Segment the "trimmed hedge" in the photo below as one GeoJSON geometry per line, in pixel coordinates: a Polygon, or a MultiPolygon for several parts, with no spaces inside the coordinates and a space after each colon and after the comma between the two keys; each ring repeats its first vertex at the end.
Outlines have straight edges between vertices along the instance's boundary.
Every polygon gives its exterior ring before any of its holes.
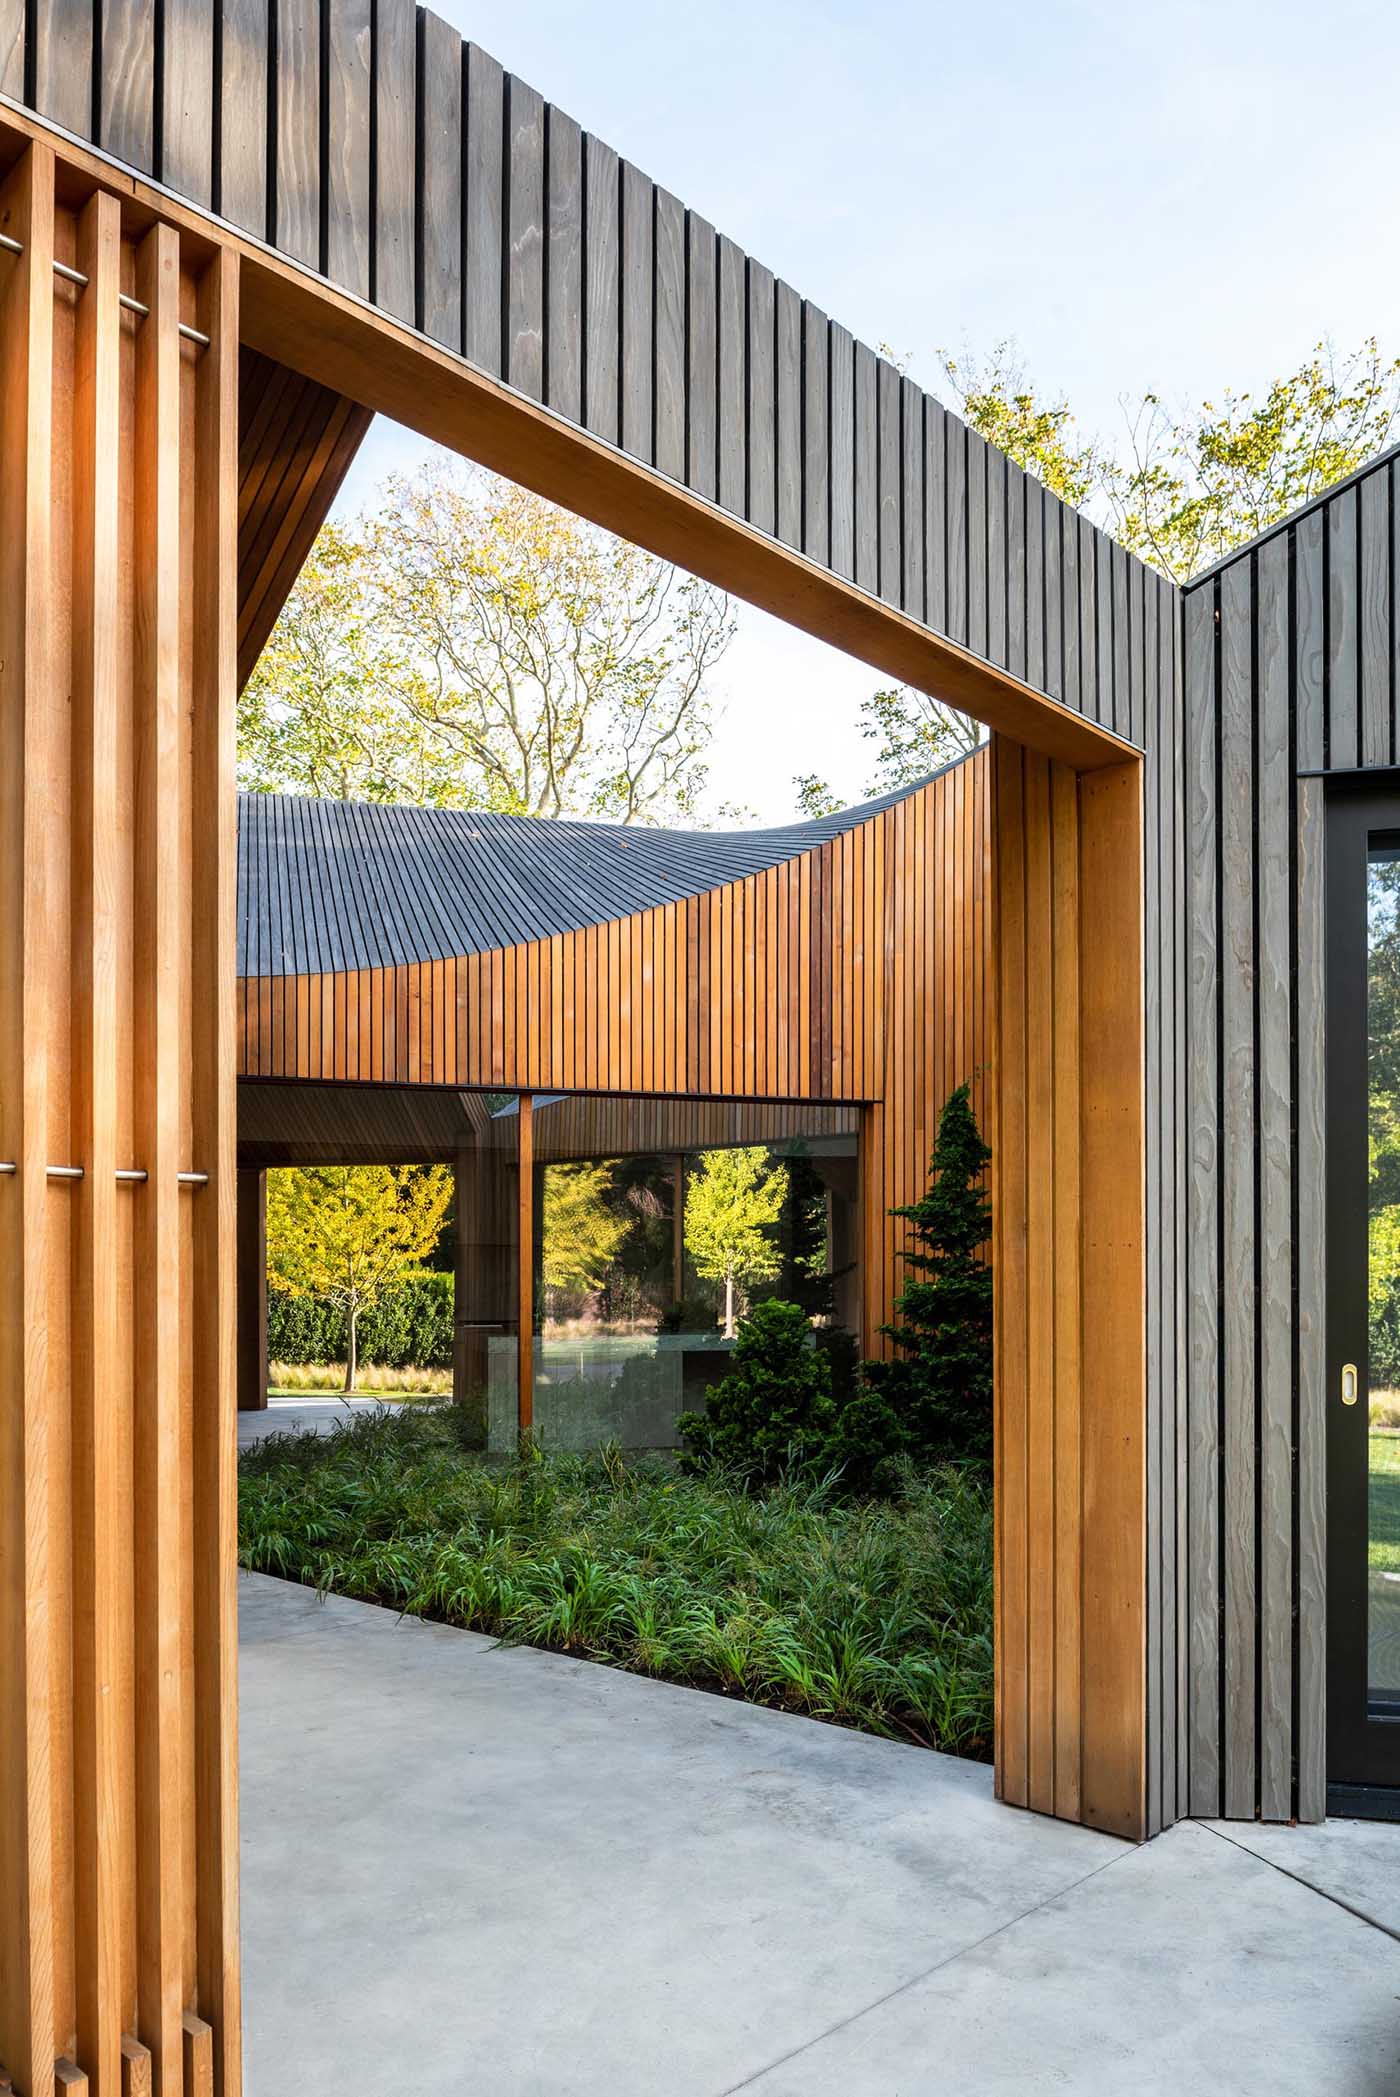
{"type": "MultiPolygon", "coordinates": [[[[360,1362],[387,1367],[451,1368],[453,1357],[453,1276],[427,1271],[385,1295],[377,1305],[361,1314],[358,1337],[360,1362]]],[[[290,1363],[337,1363],[346,1358],[346,1326],[343,1312],[323,1299],[290,1295],[281,1289],[268,1289],[268,1342],[270,1359],[290,1363]]]]}

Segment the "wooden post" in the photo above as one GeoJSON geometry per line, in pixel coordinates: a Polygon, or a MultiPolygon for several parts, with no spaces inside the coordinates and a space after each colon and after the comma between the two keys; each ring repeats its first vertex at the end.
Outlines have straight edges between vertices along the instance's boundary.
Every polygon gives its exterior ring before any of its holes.
{"type": "Polygon", "coordinates": [[[684,1298],[684,1235],[685,1161],[683,1153],[676,1153],[673,1159],[673,1301],[678,1306],[684,1298]]]}
{"type": "Polygon", "coordinates": [[[997,1791],[1003,1799],[1139,1840],[1146,1835],[1146,1631],[1144,1465],[1146,1436],[1141,914],[1141,766],[1135,761],[1081,776],[997,737],[994,750],[997,1019],[995,1128],[993,1133],[995,1318],[997,1791]]]}
{"type": "Polygon", "coordinates": [[[266,1171],[258,1168],[237,1169],[237,1405],[239,1411],[266,1409],[268,1388],[267,1254],[266,1249],[266,1171]]]}
{"type": "Polygon", "coordinates": [[[519,1102],[517,1258],[518,1262],[518,1429],[522,1438],[533,1433],[534,1217],[533,1095],[521,1092],[519,1102]]]}

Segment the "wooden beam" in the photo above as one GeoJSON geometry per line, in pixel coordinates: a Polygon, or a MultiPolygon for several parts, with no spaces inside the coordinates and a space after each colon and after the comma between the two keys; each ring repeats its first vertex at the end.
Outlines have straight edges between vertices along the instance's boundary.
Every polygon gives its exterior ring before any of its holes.
{"type": "MultiPolygon", "coordinates": [[[[242,258],[242,340],[268,357],[545,495],[886,672],[938,696],[997,730],[1078,769],[1122,761],[1129,749],[1116,735],[738,519],[490,377],[396,321],[229,228],[213,228],[206,217],[65,139],[68,178],[96,182],[127,198],[129,224],[160,218],[187,231],[191,255],[222,242],[242,258]]],[[[24,139],[46,136],[42,122],[15,109],[0,113],[0,148],[15,154],[24,139]]]]}

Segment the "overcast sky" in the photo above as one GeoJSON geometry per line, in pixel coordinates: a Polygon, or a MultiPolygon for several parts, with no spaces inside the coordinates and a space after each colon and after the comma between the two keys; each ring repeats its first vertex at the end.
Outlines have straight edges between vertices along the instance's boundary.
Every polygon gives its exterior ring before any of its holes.
{"type": "MultiPolygon", "coordinates": [[[[889,344],[919,380],[934,384],[937,348],[984,350],[1013,337],[1035,384],[1069,397],[1085,431],[1115,432],[1123,393],[1193,400],[1267,384],[1326,334],[1346,348],[1372,333],[1400,354],[1400,274],[1396,269],[1400,142],[1391,93],[1400,63],[1400,9],[1381,4],[1093,4],[990,0],[954,9],[881,0],[828,4],[720,0],[684,7],[627,0],[440,0],[436,10],[868,342],[889,344]]],[[[880,681],[870,671],[747,610],[719,683],[727,709],[713,748],[712,791],[775,822],[792,814],[792,772],[821,770],[852,800],[866,785],[869,757],[853,725],[860,698],[880,681]]],[[[341,499],[356,508],[389,472],[421,458],[421,440],[378,424],[341,499]]]]}

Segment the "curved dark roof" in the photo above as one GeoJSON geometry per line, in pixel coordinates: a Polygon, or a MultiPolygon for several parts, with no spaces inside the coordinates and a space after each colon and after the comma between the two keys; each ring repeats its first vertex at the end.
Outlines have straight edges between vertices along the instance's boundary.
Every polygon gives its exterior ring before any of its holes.
{"type": "Polygon", "coordinates": [[[382,967],[480,952],[578,929],[692,895],[773,867],[842,834],[916,789],[907,785],[877,800],[819,819],[754,832],[676,831],[412,806],[330,801],[290,795],[243,793],[238,798],[238,975],[268,976],[382,967]]]}

